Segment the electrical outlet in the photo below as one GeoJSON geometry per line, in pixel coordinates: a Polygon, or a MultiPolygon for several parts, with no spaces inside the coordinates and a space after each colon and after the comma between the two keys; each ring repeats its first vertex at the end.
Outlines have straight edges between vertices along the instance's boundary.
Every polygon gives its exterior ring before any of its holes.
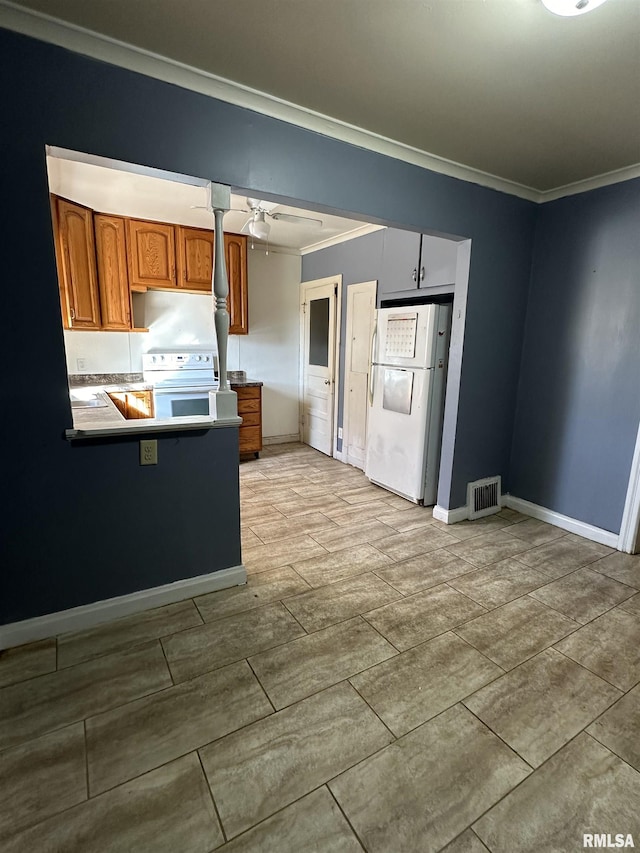
{"type": "Polygon", "coordinates": [[[343,436],[343,429],[344,428],[340,427],[338,429],[338,439],[342,440],[343,436]]]}
{"type": "Polygon", "coordinates": [[[157,452],[157,440],[140,440],[140,465],[156,465],[158,461],[157,452]]]}
{"type": "Polygon", "coordinates": [[[77,366],[77,370],[82,371],[86,369],[86,359],[83,357],[78,357],[76,360],[77,366]]]}

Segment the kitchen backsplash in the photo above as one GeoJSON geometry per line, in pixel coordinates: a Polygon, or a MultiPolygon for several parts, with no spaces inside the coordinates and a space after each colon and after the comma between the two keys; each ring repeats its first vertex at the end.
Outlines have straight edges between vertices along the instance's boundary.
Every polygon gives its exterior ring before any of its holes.
{"type": "MultiPolygon", "coordinates": [[[[154,350],[184,349],[189,350],[216,349],[213,327],[211,296],[196,294],[178,294],[162,291],[151,291],[145,294],[136,294],[136,321],[149,328],[149,332],[139,333],[64,331],[68,374],[107,374],[140,373],[142,369],[142,353],[154,350]]],[[[229,367],[233,368],[232,359],[238,348],[231,338],[229,348],[229,367]]]]}

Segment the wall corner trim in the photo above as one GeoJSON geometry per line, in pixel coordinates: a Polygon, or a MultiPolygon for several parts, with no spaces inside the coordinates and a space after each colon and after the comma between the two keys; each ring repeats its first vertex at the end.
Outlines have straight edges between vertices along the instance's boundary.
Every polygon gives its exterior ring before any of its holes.
{"type": "Polygon", "coordinates": [[[0,650],[69,632],[89,629],[105,622],[196,596],[246,583],[247,573],[243,564],[203,575],[188,578],[171,583],[37,617],[0,626],[0,650]]]}
{"type": "Polygon", "coordinates": [[[640,425],[639,425],[634,452],[621,525],[619,541],[619,550],[629,553],[634,553],[636,541],[640,536],[639,532],[640,526],[640,425]]]}
{"type": "Polygon", "coordinates": [[[468,507],[466,505],[452,509],[446,509],[438,505],[434,505],[432,514],[434,518],[447,524],[454,524],[468,519],[469,515],[468,507]]]}
{"type": "Polygon", "coordinates": [[[522,499],[511,495],[503,495],[503,505],[511,509],[531,517],[548,523],[578,535],[586,539],[617,549],[619,545],[619,538],[618,534],[605,530],[522,499]]]}

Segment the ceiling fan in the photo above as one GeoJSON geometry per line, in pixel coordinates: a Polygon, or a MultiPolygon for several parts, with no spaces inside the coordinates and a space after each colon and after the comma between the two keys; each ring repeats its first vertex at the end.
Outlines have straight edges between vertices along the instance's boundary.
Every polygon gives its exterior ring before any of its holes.
{"type": "Polygon", "coordinates": [[[266,240],[269,236],[271,225],[267,218],[271,219],[301,224],[305,222],[312,223],[318,226],[322,226],[322,220],[315,218],[270,211],[278,205],[271,204],[267,204],[257,199],[251,198],[247,198],[246,200],[250,215],[241,230],[241,233],[248,233],[258,239],[266,240]]]}

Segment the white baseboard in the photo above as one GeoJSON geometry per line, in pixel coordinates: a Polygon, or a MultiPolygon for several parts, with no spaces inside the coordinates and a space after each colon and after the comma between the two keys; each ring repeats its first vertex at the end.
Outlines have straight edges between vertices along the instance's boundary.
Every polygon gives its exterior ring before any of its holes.
{"type": "Polygon", "coordinates": [[[619,542],[618,534],[593,526],[579,520],[561,514],[523,499],[518,498],[511,495],[503,495],[503,505],[521,513],[546,522],[576,534],[586,539],[617,549],[619,542]]]}
{"type": "Polygon", "coordinates": [[[434,518],[447,524],[454,524],[468,519],[468,506],[463,506],[448,510],[436,504],[433,508],[433,516],[434,518]]]}
{"type": "Polygon", "coordinates": [[[299,432],[295,434],[268,436],[263,436],[263,445],[269,445],[300,442],[300,437],[299,432]]]}
{"type": "Polygon", "coordinates": [[[0,626],[0,650],[69,632],[87,629],[111,620],[196,596],[246,583],[247,576],[244,566],[240,565],[207,574],[182,580],[156,587],[29,619],[0,626]]]}

